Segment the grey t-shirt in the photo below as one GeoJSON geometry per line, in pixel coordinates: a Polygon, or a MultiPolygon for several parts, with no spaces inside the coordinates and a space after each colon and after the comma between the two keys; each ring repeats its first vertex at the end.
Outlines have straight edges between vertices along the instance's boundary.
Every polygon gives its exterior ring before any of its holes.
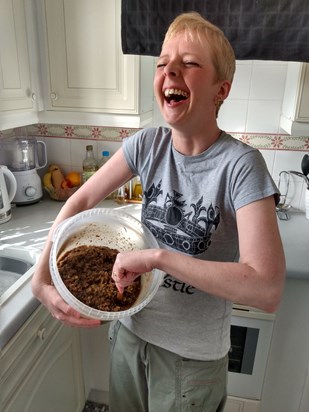
{"type": "MultiPolygon", "coordinates": [[[[238,238],[236,220],[236,210],[250,203],[279,192],[267,170],[264,160],[259,151],[237,140],[223,131],[215,143],[204,152],[195,156],[186,156],[173,149],[170,128],[151,128],[140,131],[133,136],[125,139],[123,146],[125,157],[133,173],[140,176],[143,190],[142,222],[149,228],[156,238],[160,247],[186,254],[198,259],[231,262],[237,261],[239,257],[238,238]]],[[[122,323],[140,338],[187,358],[202,360],[214,360],[225,356],[230,346],[230,332],[231,302],[201,291],[165,273],[164,280],[153,300],[140,312],[129,318],[122,319],[122,323]]]]}

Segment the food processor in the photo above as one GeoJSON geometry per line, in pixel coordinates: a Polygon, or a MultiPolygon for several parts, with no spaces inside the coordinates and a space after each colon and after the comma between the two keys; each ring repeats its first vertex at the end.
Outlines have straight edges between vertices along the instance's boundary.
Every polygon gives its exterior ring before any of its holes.
{"type": "Polygon", "coordinates": [[[42,198],[43,193],[41,180],[37,172],[38,169],[45,167],[47,163],[46,146],[43,141],[39,141],[34,137],[15,136],[17,137],[5,139],[1,143],[1,162],[9,168],[15,177],[17,184],[17,190],[12,202],[17,205],[26,205],[38,202],[42,198]]]}

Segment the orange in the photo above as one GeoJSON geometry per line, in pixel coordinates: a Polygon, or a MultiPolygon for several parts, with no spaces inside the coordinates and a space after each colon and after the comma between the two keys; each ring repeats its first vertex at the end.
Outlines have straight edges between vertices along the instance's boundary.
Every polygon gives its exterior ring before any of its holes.
{"type": "Polygon", "coordinates": [[[70,181],[73,186],[79,186],[81,183],[81,176],[79,172],[71,171],[66,175],[66,179],[70,181]]]}

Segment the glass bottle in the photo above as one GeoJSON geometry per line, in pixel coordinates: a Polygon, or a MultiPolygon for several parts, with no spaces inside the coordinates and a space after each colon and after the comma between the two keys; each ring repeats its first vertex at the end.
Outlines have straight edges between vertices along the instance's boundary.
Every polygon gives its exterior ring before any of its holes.
{"type": "MultiPolygon", "coordinates": [[[[108,160],[109,160],[111,156],[109,151],[102,151],[102,157],[100,159],[98,165],[100,169],[108,160]]],[[[113,199],[113,200],[117,198],[117,195],[118,191],[114,191],[116,192],[113,192],[105,198],[108,199],[113,199]]]]}
{"type": "Polygon", "coordinates": [[[134,180],[133,197],[133,199],[141,201],[142,199],[143,191],[141,183],[140,178],[141,177],[137,176],[136,177],[134,180]]]}
{"type": "Polygon", "coordinates": [[[98,169],[98,165],[93,152],[93,146],[91,145],[87,145],[86,148],[86,156],[83,161],[83,166],[82,181],[83,183],[89,179],[98,169]]]}
{"type": "Polygon", "coordinates": [[[102,151],[102,156],[99,161],[99,165],[98,163],[99,168],[101,167],[109,160],[110,156],[110,152],[108,151],[102,151]]]}

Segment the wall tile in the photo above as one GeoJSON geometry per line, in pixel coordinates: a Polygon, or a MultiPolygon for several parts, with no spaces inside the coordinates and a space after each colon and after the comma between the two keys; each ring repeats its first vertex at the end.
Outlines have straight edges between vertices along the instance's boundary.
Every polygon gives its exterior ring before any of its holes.
{"type": "Polygon", "coordinates": [[[261,154],[262,154],[265,161],[270,174],[272,175],[273,173],[274,164],[275,154],[275,150],[262,150],[264,149],[260,150],[261,154]]]}
{"type": "Polygon", "coordinates": [[[277,64],[272,64],[265,62],[265,65],[260,62],[257,64],[253,63],[251,85],[249,98],[252,100],[278,100],[282,101],[285,88],[286,75],[287,71],[287,63],[277,64]]]}
{"type": "MultiPolygon", "coordinates": [[[[274,166],[273,171],[273,177],[276,179],[280,178],[279,177],[279,173],[284,170],[287,171],[292,170],[301,171],[301,159],[303,158],[304,154],[303,152],[297,151],[276,151],[275,154],[274,166]]],[[[301,182],[301,178],[298,178],[297,179],[301,182]]]]}
{"type": "Polygon", "coordinates": [[[102,141],[102,140],[97,142],[97,158],[100,159],[102,155],[102,151],[106,150],[109,151],[111,156],[121,147],[121,142],[102,141]]]}
{"type": "Polygon", "coordinates": [[[228,98],[221,107],[218,116],[218,124],[220,128],[229,132],[241,133],[245,130],[247,119],[247,109],[248,105],[246,100],[232,99],[228,98]]]}
{"type": "Polygon", "coordinates": [[[252,64],[241,64],[237,61],[236,69],[232,86],[230,94],[228,99],[248,99],[249,97],[251,80],[252,72],[252,64]]]}
{"type": "Polygon", "coordinates": [[[70,140],[66,138],[45,138],[44,140],[46,144],[48,163],[50,164],[52,163],[64,165],[71,165],[71,159],[70,140]]]}
{"type": "Polygon", "coordinates": [[[278,133],[278,130],[281,112],[281,101],[263,100],[250,100],[248,104],[248,111],[246,128],[246,132],[263,133],[278,133]]]}

